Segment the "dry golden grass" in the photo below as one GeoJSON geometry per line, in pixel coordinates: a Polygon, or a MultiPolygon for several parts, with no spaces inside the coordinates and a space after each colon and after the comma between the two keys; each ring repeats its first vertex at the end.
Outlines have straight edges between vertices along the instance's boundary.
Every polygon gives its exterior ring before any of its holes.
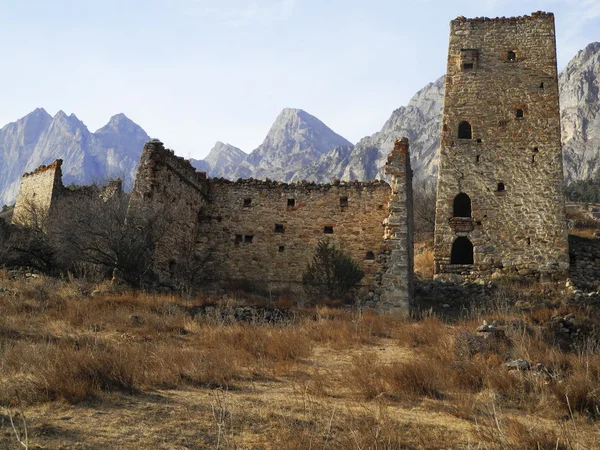
{"type": "Polygon", "coordinates": [[[7,416],[24,406],[31,442],[44,448],[274,448],[292,449],[315,448],[553,448],[578,449],[600,447],[599,423],[600,349],[593,333],[569,352],[557,347],[543,325],[556,313],[575,312],[590,331],[600,324],[597,311],[547,307],[530,313],[515,312],[504,303],[478,310],[459,323],[445,323],[433,316],[417,321],[379,316],[368,312],[323,307],[292,311],[282,323],[236,322],[218,312],[237,302],[233,299],[196,298],[190,299],[131,292],[112,292],[90,297],[94,287],[42,278],[28,281],[11,281],[3,277],[0,286],[14,291],[14,295],[0,295],[0,403],[5,409],[0,448],[17,448],[7,416]],[[506,324],[520,320],[521,326],[506,327],[506,338],[481,340],[473,331],[484,315],[506,324]],[[551,376],[544,378],[533,372],[508,372],[504,366],[505,358],[522,358],[544,365],[551,376]],[[207,303],[217,307],[211,314],[201,313],[207,303]]]}
{"type": "Polygon", "coordinates": [[[434,256],[432,243],[426,243],[415,243],[414,270],[417,275],[424,279],[432,279],[434,274],[434,256]]]}

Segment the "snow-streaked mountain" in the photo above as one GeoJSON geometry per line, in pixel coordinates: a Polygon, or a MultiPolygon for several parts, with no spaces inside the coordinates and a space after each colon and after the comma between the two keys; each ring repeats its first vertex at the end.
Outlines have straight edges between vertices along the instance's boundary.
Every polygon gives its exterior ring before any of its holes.
{"type": "Polygon", "coordinates": [[[565,177],[569,181],[588,178],[600,174],[600,42],[590,44],[575,56],[561,73],[559,79],[563,148],[565,177]]]}
{"type": "Polygon", "coordinates": [[[17,121],[9,124],[0,129],[0,204],[12,204],[16,198],[23,173],[31,171],[43,164],[47,164],[58,158],[63,159],[63,183],[88,184],[94,182],[101,182],[111,178],[121,177],[126,187],[132,185],[143,144],[150,138],[143,129],[122,114],[114,115],[107,125],[92,134],[88,129],[74,114],[68,115],[60,110],[53,118],[43,108],[39,108],[17,121]]]}
{"type": "Polygon", "coordinates": [[[316,161],[324,154],[338,147],[347,146],[352,148],[352,143],[336,133],[315,117],[302,110],[287,108],[280,113],[261,145],[249,154],[247,158],[241,163],[235,173],[233,178],[247,178],[251,177],[259,179],[268,178],[284,181],[290,181],[298,171],[316,161]]]}
{"type": "Polygon", "coordinates": [[[240,164],[247,158],[247,154],[235,146],[218,141],[214,146],[204,160],[191,160],[192,165],[198,170],[206,172],[210,177],[219,178],[223,177],[226,178],[231,177],[240,164]]]}

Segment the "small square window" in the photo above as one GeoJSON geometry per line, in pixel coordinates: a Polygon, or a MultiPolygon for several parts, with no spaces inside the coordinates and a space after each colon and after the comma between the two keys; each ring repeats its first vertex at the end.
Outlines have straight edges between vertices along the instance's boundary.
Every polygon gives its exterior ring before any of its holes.
{"type": "Polygon", "coordinates": [[[279,253],[283,253],[285,251],[285,247],[283,246],[279,246],[279,250],[278,248],[279,253]]]}
{"type": "Polygon", "coordinates": [[[348,197],[346,196],[342,197],[340,197],[340,207],[347,207],[348,205],[348,197]]]}
{"type": "Polygon", "coordinates": [[[384,205],[383,204],[379,204],[377,207],[378,210],[382,210],[384,209],[384,205]]]}
{"type": "Polygon", "coordinates": [[[464,63],[463,66],[463,70],[472,70],[474,68],[474,64],[472,63],[464,63]]]}
{"type": "Polygon", "coordinates": [[[325,226],[324,229],[324,234],[333,234],[334,232],[333,227],[331,226],[325,226]]]}
{"type": "Polygon", "coordinates": [[[275,224],[275,233],[283,233],[285,232],[284,225],[282,224],[275,224]]]}
{"type": "Polygon", "coordinates": [[[524,110],[519,108],[519,109],[516,110],[516,117],[519,118],[524,118],[524,110]]]}
{"type": "Polygon", "coordinates": [[[244,238],[244,242],[247,243],[252,243],[253,241],[253,235],[245,235],[244,238]]]}
{"type": "Polygon", "coordinates": [[[235,242],[238,243],[243,241],[243,236],[238,234],[238,235],[235,236],[235,242]]]}
{"type": "Polygon", "coordinates": [[[497,185],[497,192],[503,192],[505,191],[505,187],[504,183],[500,182],[497,185]]]}
{"type": "Polygon", "coordinates": [[[287,206],[290,207],[294,207],[295,205],[295,199],[291,198],[288,198],[287,201],[287,206]]]}
{"type": "Polygon", "coordinates": [[[251,206],[252,199],[248,198],[247,198],[243,200],[243,206],[246,208],[251,206]]]}
{"type": "Polygon", "coordinates": [[[517,56],[515,52],[513,51],[509,51],[507,54],[507,60],[510,61],[515,61],[517,60],[517,56]]]}

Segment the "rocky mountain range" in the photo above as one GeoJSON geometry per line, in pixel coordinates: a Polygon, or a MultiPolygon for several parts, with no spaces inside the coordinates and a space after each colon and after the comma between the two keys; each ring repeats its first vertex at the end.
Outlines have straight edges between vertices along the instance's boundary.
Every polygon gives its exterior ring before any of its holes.
{"type": "Polygon", "coordinates": [[[106,125],[93,133],[73,114],[67,115],[61,110],[53,118],[43,108],[39,108],[17,121],[0,128],[0,205],[13,203],[17,196],[22,174],[33,170],[43,164],[47,164],[58,158],[63,159],[63,183],[86,184],[103,181],[110,178],[122,177],[125,187],[130,187],[134,179],[141,149],[149,137],[142,128],[122,114],[114,115],[106,125]]]}
{"type": "Polygon", "coordinates": [[[234,178],[270,178],[275,180],[290,181],[299,170],[317,160],[326,153],[338,147],[352,147],[352,143],[334,132],[317,118],[299,109],[286,108],[279,115],[272,126],[262,144],[248,155],[234,173],[234,178]]]}
{"type": "MultiPolygon", "coordinates": [[[[408,136],[411,144],[411,160],[416,179],[434,180],[437,172],[439,139],[444,90],[444,76],[415,93],[408,105],[396,109],[380,131],[353,144],[332,130],[317,118],[299,109],[284,109],[277,118],[260,146],[248,154],[229,144],[217,142],[204,160],[192,160],[192,164],[212,177],[272,179],[286,181],[306,180],[327,182],[335,178],[346,180],[384,178],[382,168],[395,139],[400,136],[408,136]]],[[[9,204],[15,201],[22,174],[59,158],[63,159],[64,182],[82,184],[120,176],[129,188],[134,178],[141,149],[149,137],[144,130],[121,113],[112,117],[107,125],[93,133],[73,114],[68,116],[60,110],[53,118],[44,109],[37,109],[25,117],[0,129],[0,204],[9,204]]],[[[578,53],[561,73],[559,79],[565,170],[567,182],[600,174],[600,43],[592,43],[578,53]]]]}
{"type": "Polygon", "coordinates": [[[192,159],[191,163],[197,170],[206,172],[208,176],[216,178],[225,178],[232,177],[234,173],[243,161],[247,158],[247,154],[235,146],[218,141],[211,150],[205,159],[201,160],[192,159]]]}
{"type": "Polygon", "coordinates": [[[596,42],[589,45],[578,53],[561,73],[559,77],[563,152],[565,175],[567,181],[589,178],[600,173],[600,43],[596,42]]]}

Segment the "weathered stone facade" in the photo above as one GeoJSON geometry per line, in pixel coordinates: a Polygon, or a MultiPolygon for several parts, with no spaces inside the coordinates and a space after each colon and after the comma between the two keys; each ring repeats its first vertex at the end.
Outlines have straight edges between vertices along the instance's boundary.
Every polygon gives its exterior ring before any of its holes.
{"type": "Polygon", "coordinates": [[[569,250],[571,267],[570,268],[570,278],[578,288],[589,290],[597,290],[600,286],[600,240],[596,239],[588,239],[573,235],[569,235],[569,250]]]}
{"type": "Polygon", "coordinates": [[[381,291],[380,298],[380,308],[394,314],[401,314],[407,312],[414,290],[413,274],[414,268],[413,215],[412,172],[410,163],[408,138],[403,138],[396,141],[393,150],[388,157],[385,170],[386,174],[391,176],[391,195],[388,210],[388,216],[384,223],[385,227],[384,237],[386,245],[386,250],[383,255],[383,275],[378,282],[381,291]]]}
{"type": "Polygon", "coordinates": [[[12,219],[12,223],[20,225],[29,226],[43,227],[51,211],[55,206],[64,188],[62,182],[62,160],[58,159],[49,165],[45,166],[41,166],[32,172],[24,174],[21,180],[21,184],[12,219]]]}
{"type": "Polygon", "coordinates": [[[39,166],[35,171],[23,175],[11,223],[18,225],[45,229],[48,220],[59,217],[66,201],[71,202],[82,196],[91,195],[98,195],[104,200],[123,193],[122,183],[120,179],[110,182],[104,186],[98,186],[94,185],[65,187],[62,181],[62,159],[57,159],[52,164],[39,166]]]}
{"type": "Polygon", "coordinates": [[[177,157],[159,141],[149,141],[143,150],[130,207],[164,207],[163,213],[172,220],[156,251],[155,271],[161,284],[175,284],[182,267],[190,265],[190,254],[202,265],[202,277],[205,281],[220,283],[225,286],[237,281],[258,282],[270,287],[283,286],[299,289],[303,273],[314,254],[317,242],[328,237],[360,264],[366,274],[363,284],[373,306],[378,306],[387,312],[398,313],[407,310],[412,294],[412,176],[408,154],[408,141],[404,139],[398,142],[389,159],[389,172],[392,176],[392,189],[384,181],[358,182],[335,182],[321,185],[307,182],[287,183],[249,179],[233,182],[223,179],[207,179],[204,173],[195,171],[189,162],[177,157]]]}
{"type": "Polygon", "coordinates": [[[188,270],[198,256],[196,242],[199,226],[205,215],[207,201],[208,187],[205,174],[194,169],[188,161],[175,155],[173,151],[165,149],[163,143],[157,140],[147,142],[142,152],[135,183],[130,202],[130,208],[141,208],[152,207],[152,214],[164,214],[169,221],[169,225],[159,240],[155,255],[154,272],[161,282],[170,281],[176,283],[183,277],[182,269],[188,270]]]}
{"type": "Polygon", "coordinates": [[[460,17],[451,23],[443,119],[435,230],[435,273],[439,276],[455,274],[473,278],[490,275],[495,272],[559,278],[567,275],[569,267],[567,232],[563,191],[563,175],[556,59],[554,16],[550,13],[537,12],[525,17],[492,19],[483,18],[467,19],[460,17]]]}

